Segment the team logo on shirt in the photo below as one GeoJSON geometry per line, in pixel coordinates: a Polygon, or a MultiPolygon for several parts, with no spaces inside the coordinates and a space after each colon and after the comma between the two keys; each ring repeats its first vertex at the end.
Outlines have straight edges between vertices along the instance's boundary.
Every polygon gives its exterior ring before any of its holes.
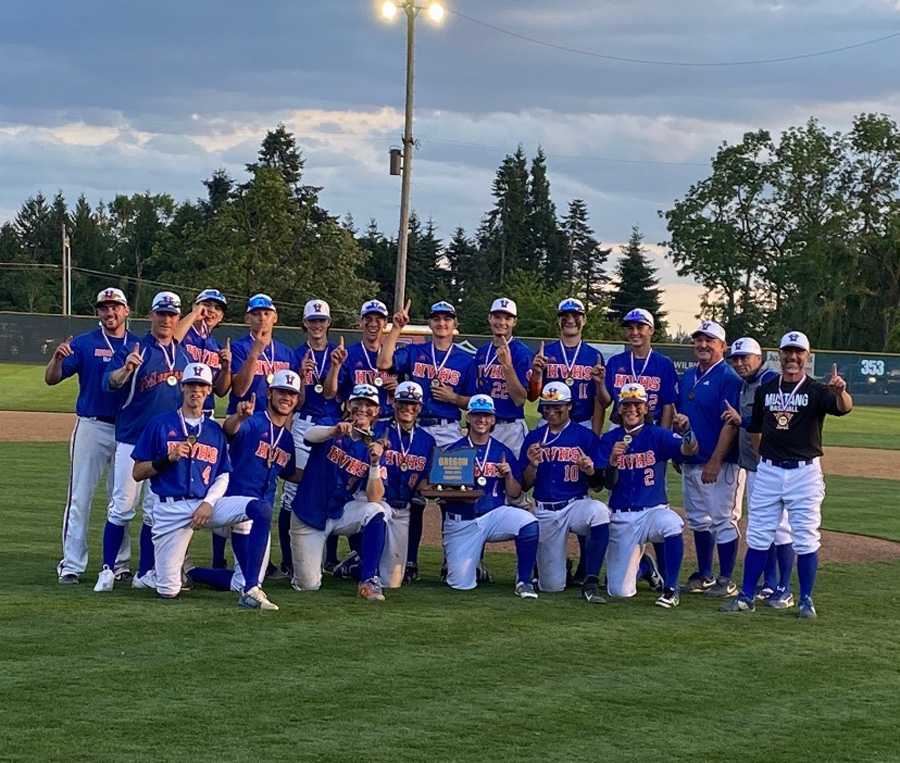
{"type": "Polygon", "coordinates": [[[357,477],[362,477],[367,475],[369,464],[354,457],[335,444],[330,447],[326,458],[343,470],[357,477]]]}
{"type": "MultiPolygon", "coordinates": [[[[268,462],[271,451],[271,446],[267,441],[261,440],[258,445],[254,455],[268,462]]],[[[274,450],[275,454],[272,462],[283,468],[286,466],[289,460],[289,454],[277,446],[274,450]]]]}
{"type": "MultiPolygon", "coordinates": [[[[649,392],[658,392],[661,387],[661,378],[657,376],[638,376],[638,382],[649,392]]],[[[625,384],[632,383],[634,378],[622,368],[618,370],[614,378],[614,387],[619,388],[623,387],[625,384]]]]}
{"type": "MultiPolygon", "coordinates": [[[[413,364],[412,372],[412,376],[415,377],[431,379],[435,378],[435,369],[429,359],[428,363],[418,361],[413,364]]],[[[444,368],[439,371],[438,378],[441,383],[454,386],[460,383],[461,377],[460,372],[454,369],[444,368]]]]}
{"type": "MultiPolygon", "coordinates": [[[[196,461],[200,461],[211,464],[217,464],[219,457],[219,448],[199,442],[195,442],[191,447],[190,458],[196,461]]],[[[170,455],[184,440],[169,441],[167,444],[167,451],[170,455]]],[[[172,433],[170,430],[170,437],[172,433]]]]}
{"type": "Polygon", "coordinates": [[[649,450],[642,452],[627,452],[618,456],[616,464],[617,469],[642,469],[654,466],[657,462],[654,450],[649,450]]]}
{"type": "Polygon", "coordinates": [[[171,372],[167,370],[148,374],[141,379],[138,385],[139,392],[146,392],[166,382],[168,378],[173,376],[179,381],[182,376],[182,371],[175,370],[171,372]]]}
{"type": "Polygon", "coordinates": [[[107,348],[94,348],[94,357],[101,357],[107,362],[113,358],[113,352],[107,348]]]}
{"type": "Polygon", "coordinates": [[[541,447],[540,454],[539,463],[557,462],[572,463],[577,463],[584,454],[580,447],[559,446],[541,447]]]}
{"type": "Polygon", "coordinates": [[[406,465],[407,469],[419,472],[424,472],[426,465],[427,459],[423,456],[408,453],[405,457],[401,452],[394,450],[385,450],[384,455],[385,465],[394,466],[400,468],[402,464],[406,465]]]}
{"type": "Polygon", "coordinates": [[[198,362],[206,364],[213,370],[218,370],[221,366],[221,360],[217,352],[205,349],[189,343],[181,345],[185,350],[193,362],[198,362]]]}

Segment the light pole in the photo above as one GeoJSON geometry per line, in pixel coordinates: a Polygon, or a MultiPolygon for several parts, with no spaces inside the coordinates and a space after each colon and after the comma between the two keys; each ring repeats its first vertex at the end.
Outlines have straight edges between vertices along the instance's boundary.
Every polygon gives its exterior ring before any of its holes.
{"type": "Polygon", "coordinates": [[[407,27],[406,40],[406,79],[405,112],[402,157],[401,197],[400,220],[398,239],[398,251],[395,275],[395,310],[399,310],[405,305],[405,295],[407,260],[407,248],[413,151],[414,143],[412,132],[414,86],[414,56],[415,22],[419,13],[424,10],[433,22],[438,23],[444,18],[444,8],[440,3],[432,2],[425,6],[416,4],[415,0],[386,0],[381,7],[382,16],[388,20],[394,19],[401,10],[406,14],[407,27]]]}

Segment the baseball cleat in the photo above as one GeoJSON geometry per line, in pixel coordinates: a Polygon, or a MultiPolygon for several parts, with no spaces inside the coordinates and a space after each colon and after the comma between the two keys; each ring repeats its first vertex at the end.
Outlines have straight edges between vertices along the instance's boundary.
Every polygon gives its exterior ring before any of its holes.
{"type": "Polygon", "coordinates": [[[405,568],[403,584],[410,584],[419,580],[418,564],[411,562],[407,562],[405,568]]]}
{"type": "Polygon", "coordinates": [[[729,613],[750,612],[755,611],[756,607],[753,599],[747,598],[742,592],[724,604],[719,608],[721,612],[729,613]]]}
{"type": "Polygon", "coordinates": [[[801,597],[798,604],[797,617],[801,619],[815,619],[817,615],[812,599],[809,595],[805,597],[801,597]]]}
{"type": "Polygon", "coordinates": [[[270,563],[270,564],[266,572],[266,578],[274,580],[282,579],[291,577],[291,571],[286,568],[286,565],[283,564],[278,567],[270,563]]]}
{"type": "Polygon", "coordinates": [[[360,583],[358,587],[358,595],[368,601],[384,601],[385,599],[383,592],[382,584],[378,576],[373,577],[360,583]]]}
{"type": "Polygon", "coordinates": [[[793,607],[795,603],[793,595],[791,591],[778,586],[771,596],[764,601],[765,606],[777,609],[787,609],[793,607]]]}
{"type": "Polygon", "coordinates": [[[98,578],[93,590],[96,592],[109,592],[114,589],[115,579],[115,574],[109,567],[104,566],[98,576],[98,578]]]}
{"type": "Polygon", "coordinates": [[[476,582],[478,583],[489,584],[494,582],[492,574],[481,561],[476,569],[476,582]]]}
{"type": "Polygon", "coordinates": [[[333,573],[335,568],[339,565],[336,561],[326,560],[323,565],[323,572],[328,573],[333,573]]]}
{"type": "MultiPolygon", "coordinates": [[[[440,580],[445,583],[447,581],[448,573],[448,568],[445,560],[442,564],[440,572],[440,580]]],[[[477,579],[477,573],[476,575],[476,581],[477,579]]]]}
{"type": "Polygon", "coordinates": [[[332,574],[335,578],[342,579],[351,579],[359,577],[359,569],[361,561],[358,553],[352,550],[349,555],[338,563],[333,569],[332,574]]]}
{"type": "Polygon", "coordinates": [[[715,583],[703,592],[705,596],[722,598],[736,596],[737,594],[737,585],[729,578],[720,576],[716,578],[715,583]]]}
{"type": "Polygon", "coordinates": [[[131,582],[133,578],[133,575],[130,569],[124,568],[126,569],[115,570],[115,581],[125,583],[131,582]]]}
{"type": "Polygon", "coordinates": [[[240,594],[238,602],[239,608],[261,610],[278,611],[279,607],[269,600],[267,596],[260,586],[256,586],[240,594]]]}
{"type": "Polygon", "coordinates": [[[704,577],[700,572],[696,572],[690,575],[685,585],[681,586],[681,590],[687,593],[702,593],[712,587],[716,582],[715,578],[711,577],[704,577]]]}
{"type": "Polygon", "coordinates": [[[61,585],[76,585],[80,583],[80,579],[78,574],[74,573],[65,573],[58,576],[58,583],[61,585]]]}
{"type": "Polygon", "coordinates": [[[775,593],[775,589],[770,586],[766,585],[757,589],[755,597],[755,601],[766,601],[775,593]]]}
{"type": "Polygon", "coordinates": [[[655,602],[655,605],[663,608],[672,609],[677,607],[680,602],[680,597],[677,589],[666,588],[655,602]]]}
{"type": "Polygon", "coordinates": [[[646,571],[639,578],[647,581],[651,589],[658,592],[663,591],[663,581],[656,562],[654,558],[648,554],[644,554],[640,560],[639,567],[643,567],[646,571]]]}
{"type": "Polygon", "coordinates": [[[151,569],[146,572],[142,575],[135,576],[132,580],[132,588],[137,589],[147,589],[156,590],[157,584],[155,570],[151,569]]]}
{"type": "Polygon", "coordinates": [[[514,593],[518,597],[524,599],[538,599],[538,595],[533,584],[519,581],[516,585],[514,593]]]}
{"type": "Polygon", "coordinates": [[[598,580],[597,576],[587,576],[582,584],[580,594],[582,599],[588,603],[593,604],[606,604],[606,599],[599,593],[598,580]]]}

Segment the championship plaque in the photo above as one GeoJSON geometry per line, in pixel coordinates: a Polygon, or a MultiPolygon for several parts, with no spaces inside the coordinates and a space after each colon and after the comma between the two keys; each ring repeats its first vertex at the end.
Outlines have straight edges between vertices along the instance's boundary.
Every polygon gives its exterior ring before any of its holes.
{"type": "Polygon", "coordinates": [[[424,497],[433,498],[450,498],[454,499],[475,500],[483,496],[483,491],[475,487],[475,474],[476,452],[475,448],[460,448],[452,450],[444,450],[437,448],[429,476],[430,487],[421,493],[424,497]]]}

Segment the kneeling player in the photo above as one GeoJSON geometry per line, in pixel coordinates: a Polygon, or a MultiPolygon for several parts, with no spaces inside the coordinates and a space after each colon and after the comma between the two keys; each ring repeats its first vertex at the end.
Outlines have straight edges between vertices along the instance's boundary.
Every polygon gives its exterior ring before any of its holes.
{"type": "Polygon", "coordinates": [[[605,603],[599,592],[599,575],[609,538],[609,511],[602,502],[588,497],[589,487],[602,485],[602,474],[595,469],[600,440],[594,432],[573,422],[570,417],[572,405],[571,390],[562,382],[550,382],[543,388],[538,407],[547,424],[531,431],[525,440],[520,462],[525,490],[533,486],[537,504],[535,513],[540,525],[540,541],[537,558],[540,590],[550,592],[563,591],[566,585],[566,546],[568,532],[586,537],[585,556],[585,578],[581,588],[582,599],[590,603],[605,603]]]}
{"type": "Polygon", "coordinates": [[[323,552],[328,535],[361,535],[359,596],[370,601],[384,601],[384,596],[378,570],[385,544],[386,524],[392,509],[382,502],[385,491],[379,464],[384,449],[382,443],[374,439],[371,427],[378,417],[379,400],[377,387],[361,384],[354,387],[349,399],[350,419],[331,426],[312,426],[304,435],[311,451],[293,502],[290,532],[293,561],[292,587],[298,591],[317,590],[321,587],[323,552]]]}
{"type": "Polygon", "coordinates": [[[491,435],[496,422],[494,402],[490,396],[479,394],[471,397],[467,405],[469,434],[448,447],[448,451],[460,448],[476,449],[475,483],[485,494],[475,501],[449,500],[444,503],[445,517],[443,531],[444,549],[447,565],[447,584],[454,589],[467,590],[476,588],[476,573],[485,543],[514,540],[517,554],[517,579],[514,595],[526,599],[538,598],[531,580],[538,548],[539,531],[537,519],[527,511],[507,504],[509,500],[518,498],[522,494],[520,469],[513,451],[491,435]]]}
{"type": "MultiPolygon", "coordinates": [[[[698,451],[698,444],[688,429],[683,438],[661,427],[646,422],[648,411],[648,396],[644,387],[637,383],[627,383],[620,389],[618,411],[622,426],[609,431],[601,438],[599,459],[616,470],[615,481],[610,489],[609,507],[612,514],[607,569],[607,585],[610,596],[630,597],[636,594],[636,577],[644,543],[662,544],[663,592],[655,604],[665,608],[674,608],[679,604],[678,581],[683,554],[683,519],[669,508],[666,490],[666,468],[668,460],[692,455],[698,451]]],[[[688,419],[679,414],[676,423],[683,427],[688,419]]]]}
{"type": "Polygon", "coordinates": [[[272,506],[264,501],[248,497],[224,499],[231,470],[224,431],[216,422],[204,416],[203,405],[212,388],[212,371],[204,364],[190,363],[182,375],[182,406],[179,410],[154,417],[142,433],[131,455],[135,462],[133,473],[135,480],[149,479],[154,498],[152,511],[157,593],[164,598],[175,598],[181,590],[183,564],[194,530],[226,526],[251,521],[244,569],[246,591],[239,601],[240,605],[259,608],[266,599],[256,580],[268,543],[272,506]]]}

